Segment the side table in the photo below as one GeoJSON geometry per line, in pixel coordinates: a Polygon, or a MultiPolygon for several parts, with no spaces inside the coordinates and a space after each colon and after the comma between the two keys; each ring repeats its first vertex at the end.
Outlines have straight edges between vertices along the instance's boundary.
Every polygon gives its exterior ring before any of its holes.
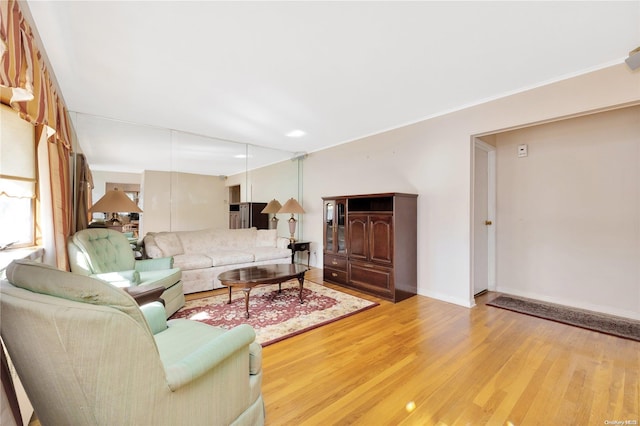
{"type": "Polygon", "coordinates": [[[308,242],[304,242],[294,241],[294,242],[289,243],[288,248],[292,250],[292,258],[291,262],[293,265],[294,261],[295,255],[298,252],[303,252],[303,251],[307,252],[307,265],[309,268],[310,264],[310,243],[308,242]]]}
{"type": "Polygon", "coordinates": [[[132,296],[138,305],[141,306],[145,304],[153,302],[158,301],[165,305],[165,301],[160,297],[165,289],[163,285],[157,284],[155,285],[145,285],[141,286],[125,287],[124,289],[128,294],[132,296]]]}

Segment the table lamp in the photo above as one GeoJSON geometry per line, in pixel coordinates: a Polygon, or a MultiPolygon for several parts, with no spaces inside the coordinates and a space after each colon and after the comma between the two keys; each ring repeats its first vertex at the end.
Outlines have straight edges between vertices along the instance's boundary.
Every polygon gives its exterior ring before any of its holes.
{"type": "Polygon", "coordinates": [[[288,221],[289,225],[290,237],[290,241],[293,242],[295,241],[295,233],[297,220],[294,218],[294,214],[304,214],[305,212],[301,205],[293,198],[290,198],[280,209],[277,213],[289,213],[292,215],[288,221]]]}
{"type": "Polygon", "coordinates": [[[122,224],[118,218],[118,212],[134,212],[138,213],[143,211],[123,192],[116,189],[107,191],[104,196],[97,201],[89,210],[90,213],[99,212],[111,212],[112,216],[111,219],[107,220],[111,225],[118,224],[122,224]]]}
{"type": "Polygon", "coordinates": [[[282,207],[279,201],[275,199],[272,199],[261,212],[267,214],[273,214],[273,216],[269,223],[269,229],[277,229],[278,221],[279,220],[276,215],[282,207]]]}

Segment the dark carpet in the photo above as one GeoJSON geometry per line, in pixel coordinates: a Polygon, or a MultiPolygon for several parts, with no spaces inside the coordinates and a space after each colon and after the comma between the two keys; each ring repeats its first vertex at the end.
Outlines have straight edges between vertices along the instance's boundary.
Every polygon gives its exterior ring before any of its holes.
{"type": "Polygon", "coordinates": [[[487,305],[558,322],[633,340],[640,341],[640,321],[608,315],[590,311],[544,302],[512,296],[501,295],[486,303],[487,305]]]}

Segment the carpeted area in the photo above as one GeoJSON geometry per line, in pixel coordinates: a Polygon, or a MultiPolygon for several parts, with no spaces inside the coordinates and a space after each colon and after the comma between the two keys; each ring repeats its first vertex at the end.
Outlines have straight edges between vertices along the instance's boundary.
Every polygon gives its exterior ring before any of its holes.
{"type": "Polygon", "coordinates": [[[574,308],[520,297],[505,295],[501,295],[486,303],[486,305],[505,309],[574,326],[633,340],[640,341],[640,321],[574,308]]]}
{"type": "Polygon", "coordinates": [[[300,305],[297,279],[282,283],[282,292],[278,293],[278,285],[269,285],[259,286],[251,290],[249,302],[249,318],[245,319],[245,305],[243,292],[237,290],[232,292],[232,303],[228,305],[228,293],[187,301],[185,306],[173,315],[170,319],[183,318],[199,321],[228,329],[243,323],[251,325],[256,330],[256,341],[265,346],[376,306],[379,304],[308,281],[304,282],[303,297],[304,303],[300,305]]]}

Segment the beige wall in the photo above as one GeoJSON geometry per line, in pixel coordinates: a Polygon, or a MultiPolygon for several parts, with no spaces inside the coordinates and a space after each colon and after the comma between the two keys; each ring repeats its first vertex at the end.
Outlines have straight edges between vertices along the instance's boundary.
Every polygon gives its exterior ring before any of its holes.
{"type": "Polygon", "coordinates": [[[143,173],[142,196],[141,235],[151,232],[193,230],[209,228],[228,228],[228,194],[223,177],[172,172],[146,171],[143,173]]]}
{"type": "Polygon", "coordinates": [[[497,156],[497,290],[501,291],[640,319],[640,107],[632,107],[498,134],[496,138],[497,156]],[[528,144],[528,157],[518,158],[516,154],[518,144],[528,144]]]}
{"type": "MultiPolygon", "coordinates": [[[[304,160],[303,175],[304,189],[303,202],[307,214],[303,215],[304,239],[312,242],[312,249],[318,253],[311,260],[321,266],[322,222],[322,196],[391,191],[418,193],[418,293],[465,306],[474,305],[471,283],[471,174],[473,135],[488,134],[623,104],[640,101],[640,73],[629,71],[624,63],[497,100],[311,154],[304,160]]],[[[253,197],[261,197],[260,192],[254,190],[253,197]]]]}
{"type": "Polygon", "coordinates": [[[118,183],[140,184],[142,179],[142,175],[137,173],[110,172],[100,171],[92,171],[92,175],[94,186],[92,193],[93,203],[97,202],[105,193],[105,186],[107,182],[118,183]]]}

